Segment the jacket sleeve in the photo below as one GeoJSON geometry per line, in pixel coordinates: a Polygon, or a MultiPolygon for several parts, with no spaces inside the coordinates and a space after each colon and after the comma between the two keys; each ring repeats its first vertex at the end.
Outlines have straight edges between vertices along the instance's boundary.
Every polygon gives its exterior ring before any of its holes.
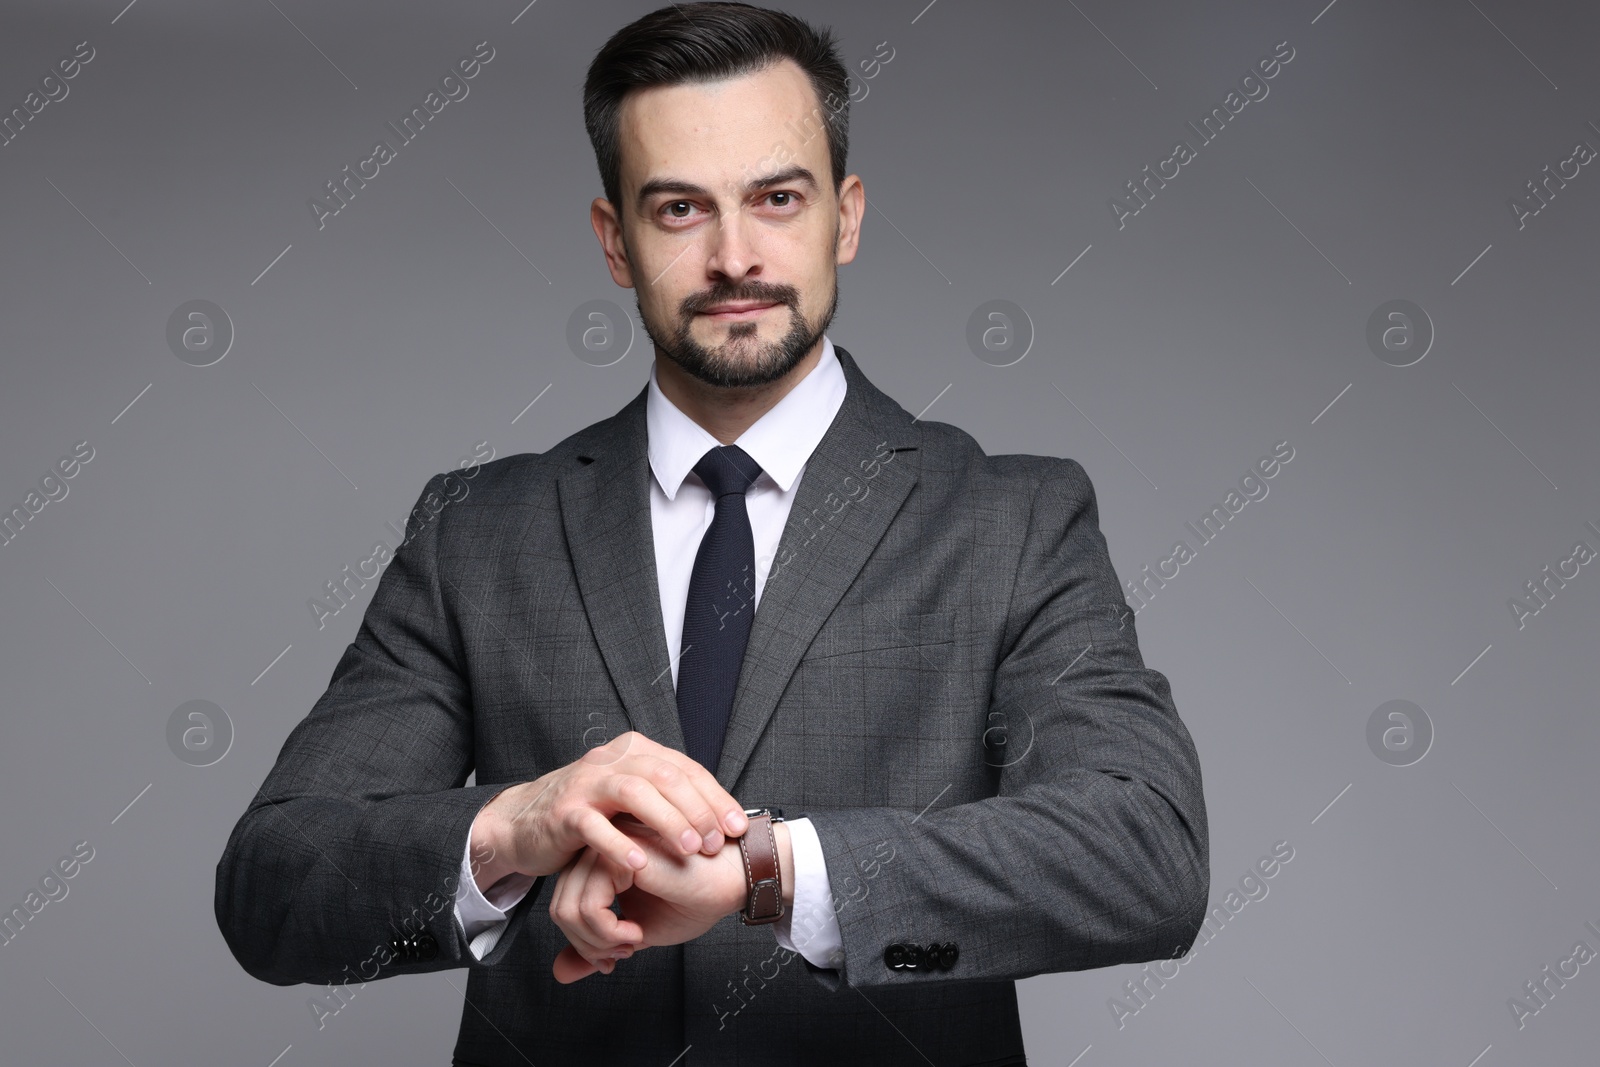
{"type": "Polygon", "coordinates": [[[1141,660],[1133,624],[1099,528],[1095,493],[1084,469],[1073,460],[1052,460],[1034,495],[995,669],[987,722],[1008,734],[1004,757],[987,760],[1000,765],[996,796],[919,813],[887,807],[810,812],[834,886],[839,887],[844,968],[806,968],[830,990],[945,981],[995,981],[1179,956],[1192,944],[1204,917],[1209,889],[1208,831],[1196,749],[1174,706],[1168,680],[1141,660]],[[958,953],[953,966],[892,969],[887,962],[890,946],[955,942],[958,953]]]}
{"type": "Polygon", "coordinates": [[[381,977],[464,966],[493,966],[505,955],[521,922],[514,919],[496,947],[481,960],[474,956],[453,914],[464,845],[476,814],[504,785],[463,786],[473,767],[473,715],[456,622],[446,615],[439,587],[438,546],[449,508],[469,492],[462,474],[449,472],[431,477],[407,523],[406,535],[378,582],[358,633],[338,662],[326,690],[285,741],[274,766],[233,830],[216,869],[214,907],[218,925],[233,955],[250,975],[272,984],[363,982],[381,977]]]}

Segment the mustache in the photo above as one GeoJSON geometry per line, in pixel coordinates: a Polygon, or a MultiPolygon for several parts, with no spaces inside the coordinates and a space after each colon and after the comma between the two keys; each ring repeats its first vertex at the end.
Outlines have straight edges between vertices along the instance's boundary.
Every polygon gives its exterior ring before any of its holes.
{"type": "Polygon", "coordinates": [[[771,302],[793,307],[797,305],[799,294],[793,286],[784,285],[748,284],[737,288],[716,288],[687,297],[680,305],[681,312],[686,316],[692,316],[718,304],[730,302],[771,302]]]}

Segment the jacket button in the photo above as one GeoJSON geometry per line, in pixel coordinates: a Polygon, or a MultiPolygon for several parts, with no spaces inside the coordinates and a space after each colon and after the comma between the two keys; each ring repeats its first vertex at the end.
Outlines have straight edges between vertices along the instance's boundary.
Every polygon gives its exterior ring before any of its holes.
{"type": "Polygon", "coordinates": [[[915,944],[906,944],[904,947],[906,960],[905,967],[911,970],[919,969],[926,965],[922,948],[915,944]]]}
{"type": "Polygon", "coordinates": [[[438,943],[434,935],[429,931],[424,930],[418,935],[416,942],[418,953],[418,958],[423,961],[430,961],[436,959],[439,953],[438,943]]]}
{"type": "Polygon", "coordinates": [[[943,943],[939,950],[939,960],[941,968],[948,971],[953,968],[959,955],[958,947],[954,941],[943,943]]]}
{"type": "Polygon", "coordinates": [[[893,970],[900,970],[906,968],[905,955],[906,945],[899,943],[892,943],[884,950],[884,959],[886,966],[893,970]]]}

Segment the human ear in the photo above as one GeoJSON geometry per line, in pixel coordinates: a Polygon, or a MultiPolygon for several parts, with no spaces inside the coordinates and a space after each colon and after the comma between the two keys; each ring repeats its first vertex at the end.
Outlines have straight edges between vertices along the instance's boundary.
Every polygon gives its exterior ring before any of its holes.
{"type": "Polygon", "coordinates": [[[607,267],[616,284],[624,288],[635,288],[627,247],[615,207],[606,198],[598,197],[591,203],[591,225],[600,243],[607,267]]]}

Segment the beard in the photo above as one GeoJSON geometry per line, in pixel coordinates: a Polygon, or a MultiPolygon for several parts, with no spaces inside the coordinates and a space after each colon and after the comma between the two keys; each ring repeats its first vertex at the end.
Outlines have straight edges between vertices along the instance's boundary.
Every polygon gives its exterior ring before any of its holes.
{"type": "Polygon", "coordinates": [[[815,327],[808,324],[799,309],[799,291],[792,286],[751,282],[741,286],[719,285],[686,298],[678,308],[678,320],[669,337],[653,327],[635,296],[645,333],[661,353],[694,378],[706,384],[724,388],[762,386],[780,380],[793,370],[825,333],[837,310],[839,294],[836,269],[833,290],[827,311],[815,327]],[[776,341],[764,344],[758,340],[760,323],[754,320],[729,323],[727,339],[714,348],[708,348],[693,339],[691,329],[697,313],[722,302],[772,301],[789,308],[789,329],[776,341]]]}

